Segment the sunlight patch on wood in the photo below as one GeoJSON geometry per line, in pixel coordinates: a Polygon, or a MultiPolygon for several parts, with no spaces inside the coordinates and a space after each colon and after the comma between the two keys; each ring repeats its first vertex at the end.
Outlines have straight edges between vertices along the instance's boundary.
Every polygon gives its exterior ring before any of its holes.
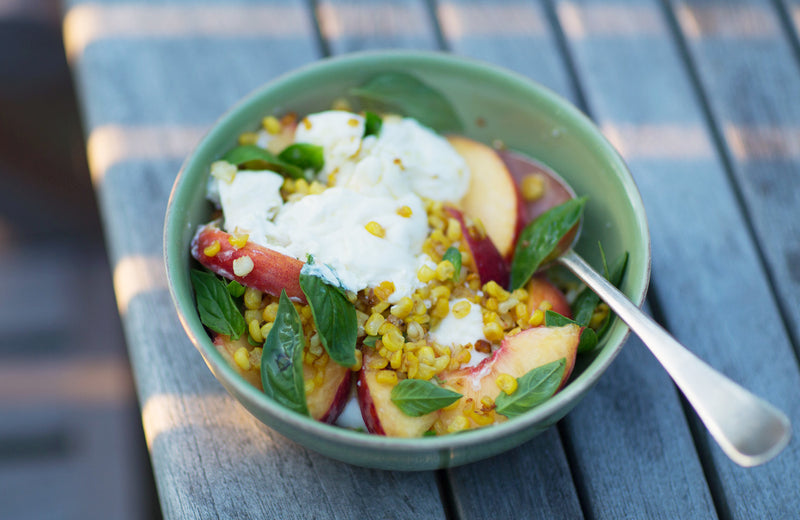
{"type": "Polygon", "coordinates": [[[95,128],[90,132],[87,142],[87,156],[93,183],[98,186],[111,166],[121,161],[136,159],[183,159],[193,150],[207,130],[205,126],[139,126],[106,125],[95,128]]]}
{"type": "Polygon", "coordinates": [[[124,317],[130,303],[137,295],[156,290],[166,290],[168,286],[163,259],[159,257],[137,256],[127,256],[117,262],[113,274],[113,282],[120,314],[124,317]]]}
{"type": "Polygon", "coordinates": [[[758,159],[769,159],[796,160],[800,159],[800,127],[772,126],[741,126],[728,123],[724,125],[724,134],[732,155],[739,161],[758,159]]]}
{"type": "Polygon", "coordinates": [[[575,2],[568,1],[558,4],[557,11],[560,22],[567,37],[576,40],[594,37],[641,37],[664,36],[666,29],[658,11],[652,7],[644,6],[637,6],[624,3],[613,3],[598,5],[579,6],[575,2]]]}
{"type": "Polygon", "coordinates": [[[643,125],[604,123],[601,128],[603,133],[625,159],[707,159],[713,157],[713,147],[704,128],[698,125],[663,124],[659,125],[649,124],[643,125]]]}
{"type": "Polygon", "coordinates": [[[437,13],[444,35],[450,39],[459,39],[477,36],[511,37],[520,36],[543,36],[547,31],[544,22],[535,8],[528,3],[510,2],[482,5],[458,4],[451,2],[442,2],[437,9],[437,13]]]}
{"type": "Polygon", "coordinates": [[[687,37],[694,40],[712,37],[716,38],[751,39],[777,38],[781,36],[778,24],[773,12],[764,7],[737,5],[730,3],[724,2],[717,5],[694,7],[680,5],[677,10],[677,17],[680,25],[687,37]]]}
{"type": "Polygon", "coordinates": [[[68,60],[72,63],[82,55],[88,45],[99,40],[108,39],[152,37],[226,37],[231,38],[262,37],[267,38],[306,35],[311,33],[309,15],[305,10],[290,6],[249,4],[163,5],[129,4],[123,3],[114,5],[82,4],[73,7],[66,12],[63,24],[64,43],[68,60]]]}
{"type": "Polygon", "coordinates": [[[414,10],[410,6],[385,2],[356,3],[336,2],[336,4],[323,0],[317,5],[317,17],[322,35],[327,39],[339,39],[345,37],[379,36],[384,39],[393,36],[414,36],[421,37],[428,34],[429,25],[421,10],[414,10]]]}

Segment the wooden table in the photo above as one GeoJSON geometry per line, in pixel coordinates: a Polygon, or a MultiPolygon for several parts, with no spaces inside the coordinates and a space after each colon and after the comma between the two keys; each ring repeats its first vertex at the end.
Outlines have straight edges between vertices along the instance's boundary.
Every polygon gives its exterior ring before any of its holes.
{"type": "Polygon", "coordinates": [[[785,411],[800,426],[800,209],[800,0],[589,0],[515,1],[448,0],[318,1],[66,0],[65,41],[82,102],[92,176],[99,196],[118,300],[140,400],[145,431],[165,518],[797,518],[800,513],[800,442],[796,437],[779,457],[759,468],[743,469],[730,462],[716,446],[663,371],[634,337],[588,397],[555,427],[514,451],[468,466],[434,472],[402,473],[362,469],[324,458],[260,426],[213,378],[179,325],[165,283],[162,255],[162,223],[170,189],[184,157],[219,115],[241,96],[285,71],[329,55],[376,48],[440,49],[481,59],[519,71],[567,97],[592,117],[625,157],[642,192],[652,233],[653,272],[648,304],[653,315],[703,359],[785,411]]]}

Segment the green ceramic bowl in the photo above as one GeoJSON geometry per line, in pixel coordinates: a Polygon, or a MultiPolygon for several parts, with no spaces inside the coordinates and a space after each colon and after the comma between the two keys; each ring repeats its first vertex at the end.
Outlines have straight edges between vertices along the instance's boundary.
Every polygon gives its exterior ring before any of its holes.
{"type": "Polygon", "coordinates": [[[398,470],[424,470],[454,466],[493,456],[516,446],[551,427],[580,401],[619,353],[629,331],[618,319],[596,351],[581,356],[569,383],[551,399],[522,416],[494,426],[453,435],[412,439],[389,438],[332,427],[282,408],[243,380],[218,354],[198,318],[189,277],[189,243],[197,226],[209,220],[210,206],[204,197],[209,165],[235,144],[238,134],[256,129],[264,115],[293,111],[304,114],[329,108],[333,101],[380,72],[401,71],[412,74],[447,95],[465,125],[464,135],[489,143],[499,138],[510,148],[536,158],[564,177],[580,195],[589,195],[582,233],[576,250],[595,266],[599,265],[598,241],[602,242],[607,258],[614,259],[627,250],[631,257],[622,289],[637,304],[642,302],[649,282],[650,245],[645,213],[638,190],[622,159],[588,119],[567,101],[526,78],[494,66],[443,53],[394,51],[362,53],[318,61],[266,84],[237,104],[214,125],[185,163],[176,180],[167,209],[164,239],[166,268],[172,297],[186,332],[220,383],[261,422],[304,446],[335,459],[362,466],[398,470]]]}

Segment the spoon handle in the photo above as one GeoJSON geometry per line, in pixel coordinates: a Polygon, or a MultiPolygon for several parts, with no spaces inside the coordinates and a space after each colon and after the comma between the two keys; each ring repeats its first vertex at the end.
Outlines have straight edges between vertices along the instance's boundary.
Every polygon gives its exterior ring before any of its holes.
{"type": "Polygon", "coordinates": [[[640,338],[666,370],[722,449],[734,462],[745,467],[755,466],[766,462],[779,453],[788,443],[791,433],[790,421],[781,411],[757,397],[712,368],[684,347],[596,271],[574,251],[569,250],[557,260],[570,270],[598,295],[640,338]]]}

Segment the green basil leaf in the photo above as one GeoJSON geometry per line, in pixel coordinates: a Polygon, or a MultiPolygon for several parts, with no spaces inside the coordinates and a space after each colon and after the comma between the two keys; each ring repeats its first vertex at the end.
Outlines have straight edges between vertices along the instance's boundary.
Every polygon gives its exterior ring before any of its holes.
{"type": "Polygon", "coordinates": [[[560,240],[579,222],[587,199],[582,197],[577,199],[572,199],[547,211],[528,224],[521,233],[516,245],[511,267],[511,281],[510,285],[512,290],[522,287],[536,271],[541,264],[553,253],[560,240]]]}
{"type": "Polygon", "coordinates": [[[443,256],[443,261],[446,260],[451,262],[455,269],[452,280],[457,283],[461,275],[462,259],[462,255],[460,251],[456,248],[452,246],[448,248],[443,256]]]}
{"type": "Polygon", "coordinates": [[[297,179],[307,179],[305,172],[302,168],[284,161],[267,150],[255,145],[242,145],[229,150],[221,159],[242,168],[247,169],[270,169],[282,175],[297,179]]]}
{"type": "MultiPolygon", "coordinates": [[[[615,287],[619,288],[626,272],[629,258],[629,253],[625,251],[616,262],[614,268],[608,273],[608,279],[615,287]]],[[[615,315],[610,310],[604,321],[598,329],[597,334],[598,338],[602,337],[610,327],[613,318],[615,315]]]]}
{"type": "Polygon", "coordinates": [[[377,336],[368,336],[370,335],[366,336],[362,342],[362,344],[374,349],[376,346],[376,342],[381,338],[377,336]]]}
{"type": "Polygon", "coordinates": [[[264,393],[283,406],[302,414],[308,415],[303,376],[302,359],[305,342],[302,325],[299,314],[283,289],[282,291],[274,324],[267,337],[264,344],[261,363],[261,376],[264,393]]]}
{"type": "Polygon", "coordinates": [[[587,352],[593,350],[597,346],[599,339],[597,332],[593,329],[588,327],[586,327],[582,330],[577,350],[578,354],[579,353],[587,352]]]}
{"type": "Polygon", "coordinates": [[[233,298],[237,298],[242,297],[246,289],[242,284],[235,280],[231,280],[227,285],[227,289],[229,293],[233,298]]]}
{"type": "Polygon", "coordinates": [[[416,379],[401,380],[391,391],[390,400],[408,416],[417,417],[433,412],[451,404],[460,399],[463,395],[437,385],[429,381],[416,379]]]}
{"type": "MultiPolygon", "coordinates": [[[[579,341],[577,352],[583,352],[591,350],[597,345],[598,339],[597,335],[593,329],[584,326],[579,341]]],[[[545,311],[545,326],[552,327],[559,327],[571,324],[581,325],[579,323],[551,310],[545,311]]]]}
{"type": "Polygon", "coordinates": [[[285,148],[278,156],[280,160],[303,169],[303,170],[310,169],[318,173],[324,166],[324,158],[323,149],[321,146],[305,143],[294,143],[285,148]]]}
{"type": "Polygon", "coordinates": [[[229,336],[233,339],[238,339],[245,330],[246,324],[243,316],[237,307],[228,291],[226,283],[213,274],[205,271],[194,269],[189,273],[195,293],[200,321],[208,328],[218,333],[229,336]]]}
{"type": "Polygon", "coordinates": [[[300,274],[300,286],[306,297],[311,309],[313,318],[323,346],[333,361],[340,365],[347,367],[353,366],[356,362],[355,354],[357,337],[358,325],[355,307],[344,295],[341,289],[327,283],[325,279],[315,274],[309,274],[309,270],[304,267],[300,274]]]}
{"type": "Polygon", "coordinates": [[[360,99],[365,104],[376,109],[380,112],[391,112],[414,118],[422,124],[440,132],[447,131],[461,131],[463,126],[454,108],[443,94],[412,75],[400,72],[387,72],[375,76],[361,86],[350,90],[351,94],[360,99]]]}
{"type": "Polygon", "coordinates": [[[372,135],[379,136],[382,125],[382,120],[380,116],[375,113],[370,111],[365,111],[365,127],[363,137],[366,137],[372,135]]]}
{"type": "Polygon", "coordinates": [[[588,326],[592,316],[600,300],[598,296],[593,291],[587,287],[582,290],[575,299],[572,306],[573,314],[575,318],[575,322],[582,326],[588,326]]]}
{"type": "Polygon", "coordinates": [[[576,324],[576,322],[556,312],[548,309],[545,313],[545,326],[550,327],[559,327],[571,324],[576,324]]]}
{"type": "Polygon", "coordinates": [[[547,400],[556,392],[560,385],[566,369],[566,359],[562,359],[543,365],[534,369],[517,379],[518,385],[517,390],[510,395],[501,392],[495,400],[496,412],[510,418],[520,415],[547,400]]]}

